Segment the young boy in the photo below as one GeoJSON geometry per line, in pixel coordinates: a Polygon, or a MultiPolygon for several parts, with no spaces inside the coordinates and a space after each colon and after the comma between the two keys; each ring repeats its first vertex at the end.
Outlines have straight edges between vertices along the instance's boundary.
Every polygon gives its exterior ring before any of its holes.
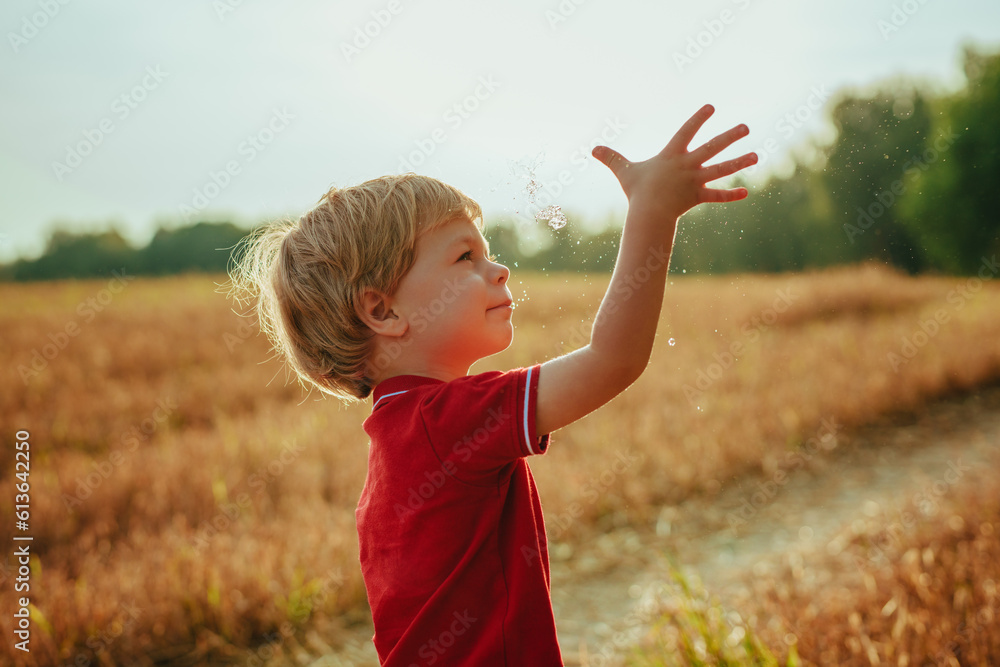
{"type": "Polygon", "coordinates": [[[343,399],[373,398],[372,412],[363,425],[370,438],[368,475],[356,510],[361,565],[375,626],[374,642],[382,665],[503,665],[520,667],[562,665],[549,593],[549,562],[541,506],[525,457],[547,452],[551,433],[607,403],[637,379],[648,362],[656,330],[678,217],[698,203],[742,200],[748,191],[710,189],[705,184],[755,164],[755,153],[707,167],[703,164],[749,132],[740,124],[690,152],[687,145],[714,110],[706,105],[687,121],[660,154],[644,162],[630,162],[609,147],[597,146],[592,153],[618,178],[629,205],[614,273],[593,325],[590,343],[577,351],[529,368],[467,375],[473,362],[508,348],[513,336],[509,269],[493,261],[481,232],[480,206],[459,191],[433,179],[410,174],[377,179],[352,188],[333,189],[297,223],[281,223],[259,236],[234,281],[255,290],[261,325],[304,382],[343,399]]]}

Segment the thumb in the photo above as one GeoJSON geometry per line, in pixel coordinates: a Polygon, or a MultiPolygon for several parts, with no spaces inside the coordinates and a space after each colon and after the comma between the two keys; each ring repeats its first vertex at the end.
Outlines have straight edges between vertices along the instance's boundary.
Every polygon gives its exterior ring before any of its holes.
{"type": "Polygon", "coordinates": [[[604,164],[617,176],[622,168],[629,163],[620,153],[606,146],[598,145],[593,150],[591,155],[604,164]]]}

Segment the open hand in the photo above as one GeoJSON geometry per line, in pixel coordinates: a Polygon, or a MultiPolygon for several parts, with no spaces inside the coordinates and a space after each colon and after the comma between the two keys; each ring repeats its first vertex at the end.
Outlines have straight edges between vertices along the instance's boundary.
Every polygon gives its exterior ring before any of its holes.
{"type": "Polygon", "coordinates": [[[745,188],[717,189],[705,187],[707,183],[732,174],[756,163],[758,158],[754,152],[718,164],[707,166],[703,164],[739,139],[749,134],[747,126],[741,124],[715,137],[691,152],[687,148],[697,132],[714,112],[712,105],[705,105],[686,122],[659,154],[643,162],[631,162],[616,151],[606,146],[596,146],[591,154],[611,169],[618,180],[629,202],[630,209],[637,208],[656,218],[663,216],[673,220],[698,204],[709,202],[728,202],[745,198],[748,193],[745,188]]]}

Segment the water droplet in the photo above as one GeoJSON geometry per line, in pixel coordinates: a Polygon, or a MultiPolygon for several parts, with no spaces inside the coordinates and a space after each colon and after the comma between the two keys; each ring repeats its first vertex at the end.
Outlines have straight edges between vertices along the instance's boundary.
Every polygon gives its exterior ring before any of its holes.
{"type": "Polygon", "coordinates": [[[547,221],[549,227],[555,230],[564,227],[567,223],[566,215],[561,211],[561,207],[557,205],[549,205],[538,212],[535,217],[536,220],[547,221]]]}
{"type": "Polygon", "coordinates": [[[674,346],[676,343],[675,339],[674,338],[670,338],[668,341],[668,345],[670,346],[674,346]]]}

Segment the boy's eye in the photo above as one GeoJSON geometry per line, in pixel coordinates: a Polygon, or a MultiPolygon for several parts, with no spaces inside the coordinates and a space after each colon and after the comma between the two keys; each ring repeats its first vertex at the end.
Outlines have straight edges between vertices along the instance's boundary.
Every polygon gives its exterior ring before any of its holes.
{"type": "MultiPolygon", "coordinates": [[[[468,250],[461,255],[458,259],[458,261],[463,261],[467,260],[472,261],[474,250],[468,250]]],[[[488,254],[486,256],[488,260],[492,262],[496,262],[497,258],[495,254],[488,254]]]]}

